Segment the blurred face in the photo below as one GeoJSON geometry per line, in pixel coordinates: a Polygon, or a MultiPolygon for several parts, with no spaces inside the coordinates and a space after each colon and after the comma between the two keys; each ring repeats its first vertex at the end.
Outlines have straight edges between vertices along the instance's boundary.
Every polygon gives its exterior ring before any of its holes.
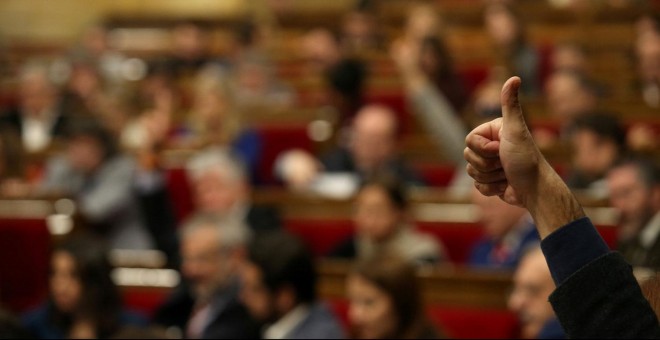
{"type": "Polygon", "coordinates": [[[58,251],[52,256],[51,265],[50,289],[54,303],[57,309],[65,313],[71,313],[76,309],[80,301],[82,293],[82,286],[77,271],[74,259],[69,253],[62,251],[58,251]]]}
{"type": "Polygon", "coordinates": [[[202,123],[207,131],[218,131],[218,129],[222,128],[226,117],[228,116],[229,104],[225,97],[218,91],[203,91],[195,96],[194,108],[193,112],[197,115],[198,120],[202,123]]]}
{"type": "Polygon", "coordinates": [[[548,300],[549,295],[552,293],[555,287],[543,255],[540,250],[536,250],[523,258],[514,276],[514,289],[508,301],[509,308],[518,315],[522,328],[522,338],[536,338],[544,325],[548,320],[554,316],[553,310],[548,300]]]}
{"type": "Polygon", "coordinates": [[[347,293],[349,301],[349,309],[348,314],[350,326],[355,330],[356,338],[369,339],[384,339],[394,333],[398,323],[398,319],[390,297],[383,291],[371,283],[360,276],[356,275],[350,275],[347,281],[347,293]]]}
{"type": "Polygon", "coordinates": [[[571,138],[572,146],[574,154],[573,157],[573,165],[585,174],[591,177],[598,178],[604,175],[605,173],[615,161],[618,155],[618,150],[614,142],[601,138],[594,133],[588,130],[579,130],[574,132],[571,138]]]}
{"type": "Polygon", "coordinates": [[[358,234],[362,236],[377,242],[383,242],[393,235],[401,221],[402,217],[402,212],[398,210],[389,199],[388,196],[382,188],[375,186],[370,186],[365,188],[358,194],[354,219],[358,234]]]}
{"type": "Polygon", "coordinates": [[[247,260],[241,267],[241,300],[249,311],[253,318],[265,322],[271,321],[274,317],[273,304],[274,306],[273,298],[270,292],[263,282],[263,278],[261,270],[255,265],[247,260]]]}
{"type": "Polygon", "coordinates": [[[333,65],[339,61],[341,57],[339,47],[335,40],[330,33],[324,30],[315,30],[305,35],[302,42],[302,49],[304,56],[310,63],[312,67],[323,69],[333,65]]]}
{"type": "Polygon", "coordinates": [[[56,99],[55,89],[51,86],[45,76],[46,75],[32,74],[23,79],[19,87],[19,92],[21,107],[25,115],[26,114],[36,116],[44,110],[51,108],[54,104],[56,99]]]}
{"type": "Polygon", "coordinates": [[[95,170],[102,164],[104,151],[99,142],[95,138],[88,136],[79,136],[73,138],[68,142],[67,149],[67,157],[73,168],[80,172],[87,174],[95,170]]]}
{"type": "Polygon", "coordinates": [[[387,162],[395,154],[396,121],[392,114],[381,108],[366,108],[361,111],[355,119],[353,126],[353,134],[350,146],[356,166],[361,170],[368,173],[376,170],[387,162]]]}
{"type": "Polygon", "coordinates": [[[179,56],[186,58],[194,58],[200,56],[206,48],[206,35],[197,27],[193,25],[183,25],[174,29],[173,40],[175,51],[179,56]]]}
{"type": "Polygon", "coordinates": [[[236,181],[232,181],[218,171],[208,171],[195,180],[194,187],[194,195],[197,209],[204,212],[223,214],[228,214],[238,203],[244,199],[245,195],[245,185],[236,181]]]}
{"type": "Polygon", "coordinates": [[[496,7],[489,9],[486,13],[485,22],[487,31],[493,40],[500,46],[507,46],[513,43],[517,37],[518,33],[518,25],[514,17],[504,8],[496,7]]]}
{"type": "Polygon", "coordinates": [[[607,180],[611,205],[620,212],[620,222],[621,226],[626,227],[636,232],[640,231],[643,226],[647,223],[654,213],[653,204],[653,194],[651,189],[647,188],[640,178],[640,174],[634,166],[627,165],[613,169],[608,173],[607,180]]]}
{"type": "Polygon", "coordinates": [[[245,63],[238,68],[238,72],[237,79],[239,86],[252,92],[256,92],[257,93],[266,91],[269,83],[269,79],[268,70],[266,66],[255,63],[245,63]]]}
{"type": "Polygon", "coordinates": [[[502,238],[516,226],[525,213],[525,209],[510,205],[504,202],[497,196],[488,197],[483,195],[477,190],[473,189],[472,195],[472,200],[479,210],[480,221],[487,235],[497,240],[502,238]]]}
{"type": "Polygon", "coordinates": [[[594,108],[597,100],[586,89],[582,88],[576,79],[570,75],[562,74],[556,74],[549,79],[546,88],[546,96],[548,103],[548,109],[550,113],[561,120],[565,124],[570,122],[573,118],[579,114],[590,110],[594,108]]]}
{"type": "Polygon", "coordinates": [[[553,51],[552,57],[551,57],[553,69],[568,69],[580,71],[585,71],[587,67],[586,64],[586,59],[580,50],[574,47],[570,46],[562,46],[553,51]]]}
{"type": "Polygon", "coordinates": [[[648,81],[660,81],[660,36],[656,33],[652,32],[650,33],[644,33],[638,38],[637,45],[638,69],[639,73],[643,80],[648,81]]]}
{"type": "Polygon", "coordinates": [[[441,23],[439,17],[434,12],[432,7],[422,5],[416,7],[409,13],[407,21],[406,32],[409,38],[416,40],[420,40],[428,36],[436,35],[440,29],[441,23]]]}
{"type": "Polygon", "coordinates": [[[375,29],[373,20],[371,16],[365,13],[359,12],[350,12],[345,19],[343,29],[344,27],[344,34],[355,39],[364,40],[371,38],[375,29]]]}
{"type": "Polygon", "coordinates": [[[223,285],[231,274],[229,254],[221,249],[218,233],[215,226],[210,226],[199,228],[184,236],[181,246],[182,264],[182,274],[190,283],[194,294],[197,299],[206,300],[210,298],[215,291],[223,285]]]}

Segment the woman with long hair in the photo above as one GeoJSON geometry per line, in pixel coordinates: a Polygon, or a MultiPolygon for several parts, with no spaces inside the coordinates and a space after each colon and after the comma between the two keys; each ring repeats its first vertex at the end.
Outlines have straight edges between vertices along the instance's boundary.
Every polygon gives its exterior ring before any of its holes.
{"type": "Polygon", "coordinates": [[[119,292],[111,278],[111,268],[105,247],[92,237],[80,235],[64,241],[55,248],[51,256],[50,277],[49,281],[50,291],[49,299],[42,305],[24,317],[24,326],[36,336],[43,339],[82,338],[107,338],[111,336],[123,326],[144,326],[145,322],[140,316],[123,311],[119,292]]]}
{"type": "Polygon", "coordinates": [[[419,285],[414,266],[407,261],[391,254],[384,253],[359,262],[349,275],[347,281],[347,292],[349,300],[349,321],[351,334],[354,338],[365,339],[435,339],[440,337],[438,332],[425,317],[419,285]]]}

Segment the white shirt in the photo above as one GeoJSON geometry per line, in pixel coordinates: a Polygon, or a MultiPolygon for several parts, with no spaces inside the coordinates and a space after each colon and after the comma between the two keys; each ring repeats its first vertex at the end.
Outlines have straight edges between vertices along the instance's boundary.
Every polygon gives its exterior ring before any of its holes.
{"type": "Polygon", "coordinates": [[[644,248],[649,249],[651,248],[660,234],[660,212],[658,212],[652,218],[640,234],[640,243],[644,248]]]}
{"type": "Polygon", "coordinates": [[[300,323],[306,319],[310,312],[309,306],[301,304],[274,323],[266,328],[263,334],[263,339],[283,339],[293,331],[300,323]]]}
{"type": "Polygon", "coordinates": [[[36,152],[43,151],[50,143],[52,138],[51,131],[55,121],[54,114],[48,110],[47,112],[43,112],[38,116],[45,117],[42,119],[38,119],[28,116],[23,118],[21,135],[22,137],[22,142],[26,151],[31,152],[36,152]]]}

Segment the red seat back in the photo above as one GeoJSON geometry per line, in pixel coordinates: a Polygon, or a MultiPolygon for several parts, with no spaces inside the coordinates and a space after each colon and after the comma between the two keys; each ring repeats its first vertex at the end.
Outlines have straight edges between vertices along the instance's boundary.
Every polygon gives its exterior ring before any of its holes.
{"type": "Polygon", "coordinates": [[[278,183],[273,173],[273,166],[278,156],[284,151],[292,149],[302,149],[309,152],[313,152],[313,143],[307,133],[307,126],[303,125],[276,125],[272,126],[263,126],[256,128],[262,139],[262,152],[257,177],[258,183],[263,184],[270,185],[278,183]]]}
{"type": "Polygon", "coordinates": [[[307,244],[314,256],[322,256],[327,254],[342,242],[350,237],[353,233],[354,229],[352,221],[348,220],[301,219],[290,219],[285,222],[285,228],[291,233],[299,237],[307,244]]]}
{"type": "MultiPolygon", "coordinates": [[[[449,338],[457,338],[461,339],[476,338],[518,338],[519,330],[517,316],[506,309],[483,309],[472,307],[459,307],[436,305],[431,305],[426,308],[426,312],[430,321],[449,338]]],[[[349,318],[348,314],[349,304],[347,300],[343,299],[335,299],[329,302],[331,307],[337,317],[343,324],[345,329],[349,329],[349,318]]]]}
{"type": "Polygon", "coordinates": [[[474,223],[450,222],[418,222],[417,224],[419,229],[436,237],[445,247],[447,255],[452,263],[459,264],[465,264],[469,258],[471,250],[478,240],[483,237],[483,230],[478,224],[474,223]]]}
{"type": "Polygon", "coordinates": [[[7,306],[16,313],[21,313],[43,301],[47,297],[49,264],[51,244],[51,237],[44,219],[4,219],[0,220],[0,304],[7,306]]]}

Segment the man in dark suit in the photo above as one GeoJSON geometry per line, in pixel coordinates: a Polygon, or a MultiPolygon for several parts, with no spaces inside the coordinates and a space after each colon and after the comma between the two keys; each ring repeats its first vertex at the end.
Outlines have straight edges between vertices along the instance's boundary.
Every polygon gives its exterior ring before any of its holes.
{"type": "Polygon", "coordinates": [[[182,271],[185,281],[156,313],[155,322],[166,327],[177,327],[185,338],[218,339],[243,339],[258,338],[259,328],[239,301],[238,296],[239,291],[238,270],[243,258],[245,244],[249,235],[248,229],[233,221],[224,220],[220,217],[213,215],[197,215],[187,222],[182,229],[181,240],[182,271]]]}
{"type": "Polygon", "coordinates": [[[252,316],[264,323],[263,337],[267,339],[335,339],[344,337],[341,326],[330,310],[316,300],[316,288],[317,276],[312,258],[301,241],[290,235],[283,232],[264,233],[255,238],[248,248],[248,257],[241,269],[242,286],[241,297],[252,316]]]}
{"type": "Polygon", "coordinates": [[[611,169],[608,174],[607,179],[611,205],[620,212],[619,235],[619,242],[617,248],[630,264],[634,266],[650,267],[655,269],[660,268],[660,172],[657,166],[650,161],[639,159],[629,159],[621,162],[611,169]]]}
{"type": "Polygon", "coordinates": [[[27,152],[38,152],[43,151],[50,146],[52,139],[63,135],[68,122],[68,118],[60,109],[57,87],[49,80],[48,65],[36,64],[26,64],[20,74],[18,93],[19,104],[15,107],[11,108],[0,117],[0,127],[14,131],[21,139],[23,147],[27,152]]]}
{"type": "Polygon", "coordinates": [[[253,231],[258,232],[279,229],[282,224],[279,212],[273,207],[252,204],[249,199],[251,189],[248,176],[245,168],[238,158],[231,154],[227,150],[218,148],[211,148],[201,152],[191,159],[187,166],[187,172],[192,188],[194,202],[197,212],[215,214],[228,218],[232,218],[241,221],[253,231]]]}

